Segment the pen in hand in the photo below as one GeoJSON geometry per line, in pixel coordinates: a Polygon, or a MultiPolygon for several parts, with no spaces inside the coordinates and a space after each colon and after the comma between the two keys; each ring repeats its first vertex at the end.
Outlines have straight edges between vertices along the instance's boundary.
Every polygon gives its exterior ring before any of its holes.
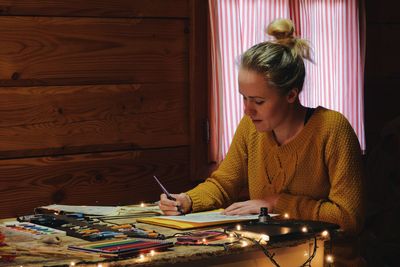
{"type": "MultiPolygon", "coordinates": [[[[154,178],[161,188],[162,190],[165,194],[169,200],[170,200],[177,201],[175,200],[177,199],[172,196],[171,195],[161,183],[155,175],[153,175],[154,178]]],[[[183,211],[181,206],[179,204],[177,207],[178,212],[182,215],[185,215],[183,211]]]]}

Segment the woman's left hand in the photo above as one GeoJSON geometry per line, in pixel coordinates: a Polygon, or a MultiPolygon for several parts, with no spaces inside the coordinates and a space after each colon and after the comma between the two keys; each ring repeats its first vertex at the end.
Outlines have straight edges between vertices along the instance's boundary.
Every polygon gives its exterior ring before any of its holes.
{"type": "Polygon", "coordinates": [[[256,214],[260,213],[260,208],[263,207],[267,207],[269,212],[272,212],[275,206],[278,199],[279,195],[274,195],[270,196],[266,199],[262,199],[250,200],[242,202],[237,202],[231,205],[225,209],[222,213],[222,214],[227,215],[237,215],[252,214],[256,214]]]}

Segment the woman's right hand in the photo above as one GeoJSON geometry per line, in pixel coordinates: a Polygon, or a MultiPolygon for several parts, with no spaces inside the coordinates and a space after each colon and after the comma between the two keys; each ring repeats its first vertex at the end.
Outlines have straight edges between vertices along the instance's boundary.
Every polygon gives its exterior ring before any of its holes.
{"type": "Polygon", "coordinates": [[[179,193],[181,194],[172,194],[170,195],[176,199],[176,200],[169,200],[165,194],[161,194],[160,196],[159,207],[162,212],[166,215],[182,215],[188,213],[190,213],[192,208],[192,202],[190,198],[187,194],[183,193],[179,193]],[[178,206],[179,207],[183,213],[179,212],[178,206]]]}

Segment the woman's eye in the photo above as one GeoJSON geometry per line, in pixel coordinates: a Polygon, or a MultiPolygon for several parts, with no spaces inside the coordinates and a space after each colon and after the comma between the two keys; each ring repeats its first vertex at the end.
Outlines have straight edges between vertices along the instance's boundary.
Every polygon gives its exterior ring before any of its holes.
{"type": "Polygon", "coordinates": [[[265,101],[255,101],[256,104],[259,105],[263,104],[265,101]]]}

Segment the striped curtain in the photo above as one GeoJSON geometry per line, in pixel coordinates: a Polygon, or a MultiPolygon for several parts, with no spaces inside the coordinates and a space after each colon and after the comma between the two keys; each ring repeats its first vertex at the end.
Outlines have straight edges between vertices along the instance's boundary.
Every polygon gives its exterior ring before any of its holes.
{"type": "Polygon", "coordinates": [[[306,62],[306,79],[300,99],[305,106],[315,107],[320,105],[340,112],[348,118],[359,138],[363,150],[365,145],[363,114],[363,75],[364,69],[361,36],[359,21],[360,11],[358,1],[348,0],[209,0],[210,13],[212,85],[211,92],[211,139],[210,160],[220,162],[226,154],[238,123],[243,115],[243,108],[241,98],[238,92],[237,78],[239,58],[242,53],[254,44],[268,40],[265,30],[269,23],[276,18],[290,18],[295,23],[296,35],[309,40],[313,48],[315,64],[306,62]]]}

